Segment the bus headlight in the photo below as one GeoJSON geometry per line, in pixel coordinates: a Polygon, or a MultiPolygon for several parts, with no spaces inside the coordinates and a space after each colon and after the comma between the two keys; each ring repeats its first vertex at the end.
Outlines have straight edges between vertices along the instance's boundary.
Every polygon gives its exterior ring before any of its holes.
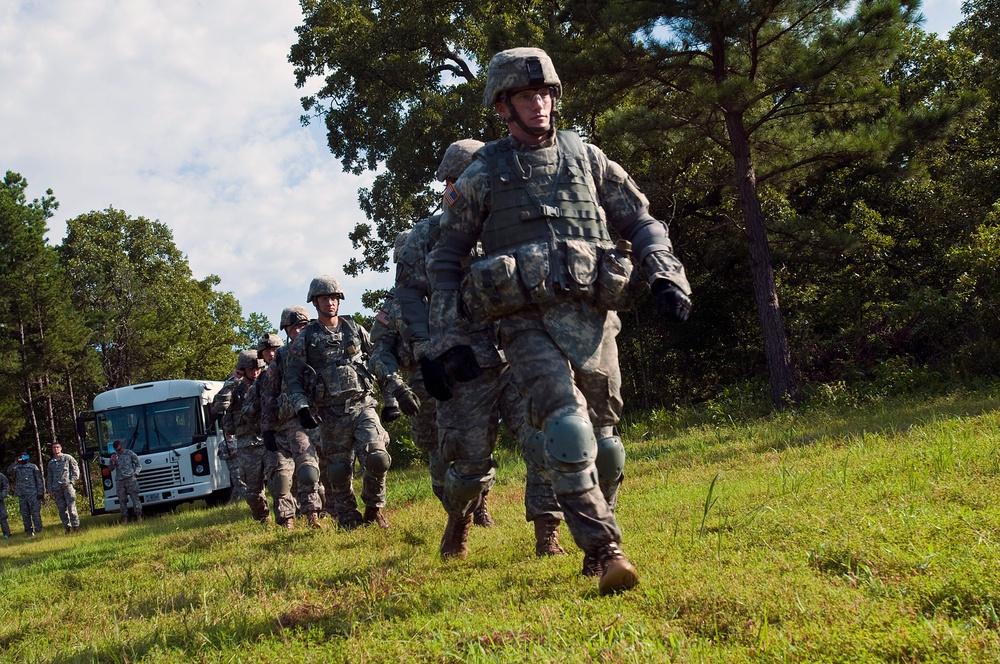
{"type": "Polygon", "coordinates": [[[195,476],[205,476],[209,475],[211,471],[207,452],[203,449],[193,451],[190,456],[191,460],[192,471],[195,476]]]}

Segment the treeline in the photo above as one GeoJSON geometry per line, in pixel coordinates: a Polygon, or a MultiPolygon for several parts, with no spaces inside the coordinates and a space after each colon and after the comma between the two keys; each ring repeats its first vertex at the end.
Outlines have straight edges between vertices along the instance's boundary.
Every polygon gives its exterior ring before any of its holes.
{"type": "Polygon", "coordinates": [[[220,281],[215,274],[201,280],[194,279],[184,254],[175,246],[171,231],[163,223],[129,215],[114,208],[84,214],[68,221],[68,234],[57,247],[46,242],[47,222],[59,205],[49,189],[42,198],[29,200],[27,179],[8,170],[0,188],[0,328],[5,336],[0,362],[0,467],[5,468],[15,454],[30,452],[37,459],[43,447],[58,439],[75,451],[75,416],[100,391],[140,382],[170,378],[224,378],[235,363],[233,349],[249,347],[272,326],[258,313],[243,319],[240,304],[231,293],[215,291],[220,281]]]}
{"type": "Polygon", "coordinates": [[[797,402],[816,386],[876,384],[898,391],[935,379],[962,380],[995,376],[1000,368],[1000,282],[1000,175],[998,171],[1000,82],[996,17],[1000,15],[1000,0],[968,0],[964,19],[945,41],[920,30],[918,3],[905,0],[724,0],[511,2],[446,0],[429,5],[398,0],[302,0],[303,22],[289,56],[300,84],[318,91],[303,98],[304,119],[324,122],[332,153],[352,172],[386,166],[359,196],[368,218],[350,236],[363,255],[344,267],[349,272],[385,269],[395,234],[435,207],[441,189],[429,183],[447,144],[461,138],[499,139],[507,130],[481,100],[487,62],[498,50],[521,45],[541,46],[551,55],[564,85],[560,126],[578,131],[626,168],[651,200],[651,212],[670,223],[672,239],[694,285],[695,314],[686,325],[665,325],[644,300],[622,317],[621,356],[628,404],[637,407],[710,399],[731,386],[758,381],[776,406],[797,402]]]}

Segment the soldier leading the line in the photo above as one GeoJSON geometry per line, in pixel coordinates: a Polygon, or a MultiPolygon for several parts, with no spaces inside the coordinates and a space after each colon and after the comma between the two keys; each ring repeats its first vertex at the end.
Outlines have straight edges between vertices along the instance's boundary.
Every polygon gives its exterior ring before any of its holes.
{"type": "Polygon", "coordinates": [[[290,346],[286,371],[287,396],[290,405],[305,429],[321,429],[320,454],[327,466],[327,475],[332,491],[329,497],[340,526],[348,529],[372,522],[383,528],[390,527],[382,511],[386,500],[386,475],[392,460],[386,448],[390,438],[380,423],[373,394],[374,381],[365,365],[365,359],[373,350],[368,331],[347,316],[339,316],[339,307],[344,295],[339,283],[333,276],[323,275],[312,279],[306,299],[316,307],[318,318],[307,325],[290,346]],[[364,516],[359,512],[352,486],[355,459],[363,469],[361,498],[365,506],[364,516]]]}
{"type": "Polygon", "coordinates": [[[62,453],[62,445],[57,442],[52,444],[52,457],[47,466],[47,486],[56,503],[60,517],[66,533],[77,532],[80,524],[76,502],[76,493],[74,485],[80,479],[80,471],[76,459],[70,455],[62,453]]]}
{"type": "MultiPolygon", "coordinates": [[[[277,349],[261,388],[261,407],[260,426],[266,447],[277,454],[276,466],[272,474],[271,489],[276,523],[287,529],[293,529],[297,497],[299,509],[306,515],[309,526],[320,528],[319,514],[322,509],[320,490],[320,469],[317,451],[310,437],[301,424],[284,393],[287,388],[287,357],[289,346],[284,345],[277,349]],[[299,491],[296,497],[292,497],[293,473],[299,491]]],[[[280,328],[287,333],[290,344],[308,324],[310,320],[307,310],[300,305],[283,309],[280,319],[280,328]]]]}
{"type": "Polygon", "coordinates": [[[570,531],[585,555],[583,574],[600,575],[599,590],[603,594],[629,589],[638,584],[638,573],[621,549],[621,534],[611,506],[624,465],[624,448],[614,429],[622,410],[616,337],[621,325],[614,311],[630,305],[633,260],[646,271],[659,313],[672,320],[685,321],[691,312],[690,288],[680,261],[673,255],[665,224],[649,215],[648,201],[622,167],[571,132],[554,130],[553,108],[563,89],[549,56],[539,48],[515,48],[495,54],[488,67],[484,103],[506,120],[510,136],[488,144],[456,183],[446,190],[440,238],[427,263],[435,282],[430,311],[434,355],[457,380],[473,378],[478,368],[473,351],[446,327],[461,299],[472,319],[499,319],[502,346],[518,384],[526,394],[529,423],[543,431],[543,441],[534,451],[545,464],[570,531]],[[464,269],[462,262],[479,240],[485,256],[464,269]],[[615,247],[604,220],[627,242],[615,247]]]}

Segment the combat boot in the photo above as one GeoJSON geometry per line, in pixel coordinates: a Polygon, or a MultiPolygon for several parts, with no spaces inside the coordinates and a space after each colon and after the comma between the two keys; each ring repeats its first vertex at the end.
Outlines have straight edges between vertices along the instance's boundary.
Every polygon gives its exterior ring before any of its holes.
{"type": "Polygon", "coordinates": [[[356,509],[338,516],[338,524],[340,528],[347,530],[351,530],[361,526],[364,522],[363,518],[360,512],[356,509]]]}
{"type": "Polygon", "coordinates": [[[473,521],[474,525],[482,527],[491,527],[495,525],[495,523],[487,508],[486,501],[488,492],[483,493],[480,501],[473,513],[473,521]]]}
{"type": "Polygon", "coordinates": [[[369,524],[373,523],[383,529],[389,529],[389,524],[382,511],[379,507],[366,506],[365,512],[363,517],[363,521],[365,524],[369,524]]]}
{"type": "Polygon", "coordinates": [[[286,519],[279,524],[281,528],[289,531],[294,530],[295,525],[294,523],[294,519],[288,518],[290,519],[286,519]]]}
{"type": "Polygon", "coordinates": [[[536,555],[540,557],[545,556],[565,555],[565,551],[560,545],[558,539],[559,520],[552,517],[543,516],[534,520],[534,525],[536,544],[536,555]]]}
{"type": "Polygon", "coordinates": [[[634,588],[638,583],[638,573],[622,551],[618,544],[613,542],[601,547],[597,555],[603,570],[599,583],[599,591],[601,595],[607,595],[634,588]]]}
{"type": "Polygon", "coordinates": [[[468,554],[468,539],[473,520],[472,513],[459,517],[449,515],[446,527],[441,541],[440,552],[442,558],[465,558],[468,554]]]}
{"type": "Polygon", "coordinates": [[[581,573],[583,576],[596,577],[600,577],[603,573],[603,567],[600,561],[596,555],[584,553],[583,565],[581,573]]]}
{"type": "Polygon", "coordinates": [[[312,511],[306,513],[308,525],[313,528],[320,529],[324,528],[321,523],[318,512],[312,511]]]}
{"type": "Polygon", "coordinates": [[[71,527],[67,525],[66,527],[65,525],[65,532],[66,534],[70,534],[72,532],[71,527]]]}

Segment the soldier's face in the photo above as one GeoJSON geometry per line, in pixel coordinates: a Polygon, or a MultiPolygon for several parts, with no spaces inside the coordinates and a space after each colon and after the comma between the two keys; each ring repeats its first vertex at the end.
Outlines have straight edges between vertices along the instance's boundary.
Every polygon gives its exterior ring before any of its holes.
{"type": "MultiPolygon", "coordinates": [[[[530,129],[547,130],[550,126],[553,101],[551,90],[547,85],[537,88],[531,88],[510,92],[509,99],[511,104],[524,125],[530,129]]],[[[525,142],[536,142],[541,139],[536,135],[525,132],[517,123],[510,123],[509,127],[512,135],[516,138],[525,142]]],[[[510,118],[510,112],[505,103],[499,101],[496,105],[497,112],[508,121],[510,118]]]]}
{"type": "Polygon", "coordinates": [[[269,365],[272,361],[275,355],[276,350],[272,348],[268,348],[261,351],[262,358],[265,363],[269,365]]]}
{"type": "Polygon", "coordinates": [[[52,446],[52,452],[54,456],[57,456],[61,454],[61,445],[56,444],[52,446]]]}
{"type": "Polygon", "coordinates": [[[247,367],[244,371],[244,380],[251,383],[257,378],[260,372],[259,368],[255,366],[251,367],[247,367]]]}
{"type": "Polygon", "coordinates": [[[337,316],[339,309],[339,298],[333,295],[320,295],[315,298],[315,304],[318,314],[324,318],[333,318],[337,316]]]}
{"type": "Polygon", "coordinates": [[[309,323],[305,321],[302,321],[291,326],[287,328],[287,333],[290,340],[294,341],[299,334],[309,323]]]}

